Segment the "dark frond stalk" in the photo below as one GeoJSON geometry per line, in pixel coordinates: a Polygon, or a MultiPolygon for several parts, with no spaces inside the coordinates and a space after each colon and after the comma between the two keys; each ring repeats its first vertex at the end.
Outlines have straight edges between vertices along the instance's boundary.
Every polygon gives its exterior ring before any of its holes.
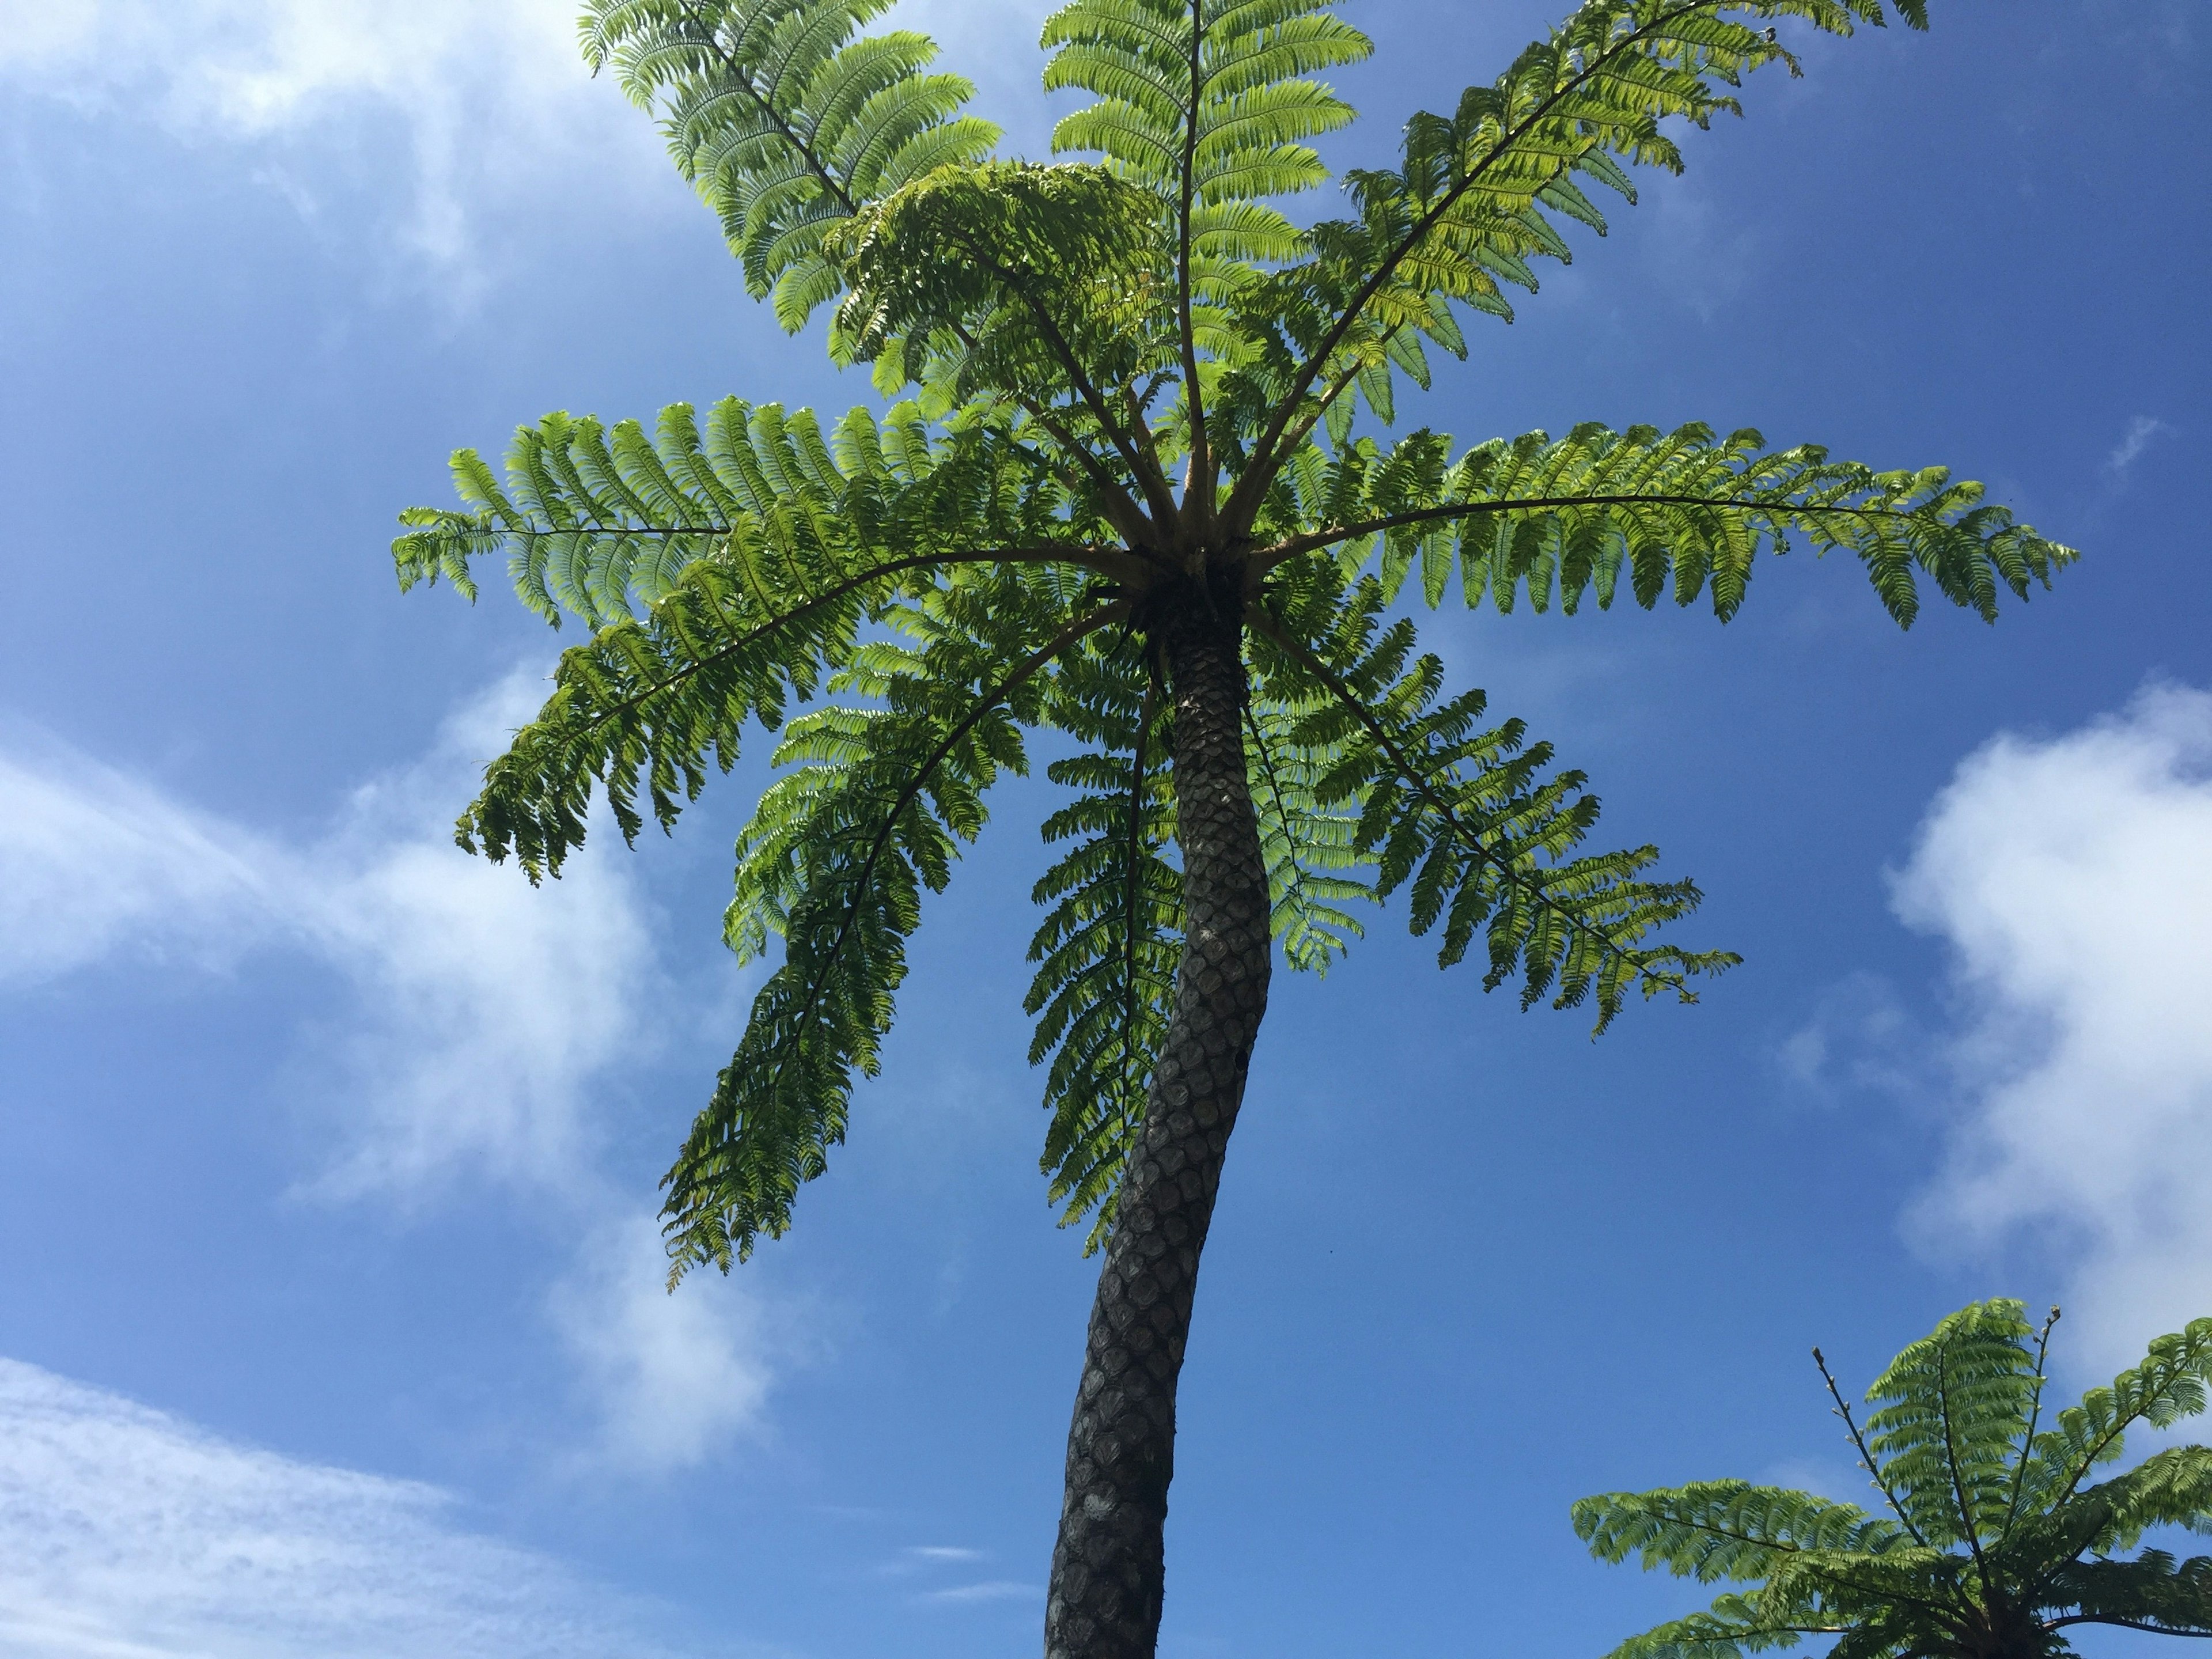
{"type": "Polygon", "coordinates": [[[1936,1353],[1938,1407],[1943,1427],[1944,1453],[1962,1534],[1967,1542],[1983,1589],[1984,1603],[1993,1617],[1998,1615],[1998,1592],[1974,1522],[1972,1506],[1965,1490],[1958,1458],[1949,1394],[1947,1348],[1939,1344],[1936,1353]]]}
{"type": "Polygon", "coordinates": [[[1175,711],[1173,761],[1188,928],[1170,1023],[1157,1057],[1142,1127],[1126,1175],[1093,1307],[1067,1451],[1065,1493],[1046,1609],[1046,1659],[1153,1659],[1164,1588],[1163,1533],[1173,1462],[1176,1389],[1190,1323],[1197,1270],[1267,998],[1272,957],[1267,876],[1247,776],[1242,717],[1249,690],[1234,606],[1222,617],[1202,601],[1178,605],[1153,630],[1165,653],[1175,711]]]}
{"type": "Polygon", "coordinates": [[[2061,1316],[2061,1309],[2054,1304],[2039,1333],[2033,1401],[2029,1422],[2021,1444],[2005,1522],[1997,1541],[2001,1548],[2008,1540],[2012,1527],[2016,1520],[2023,1491],[2027,1469],[2039,1423],[2041,1395],[2045,1383],[2048,1347],[2052,1330],[2061,1316]]]}
{"type": "Polygon", "coordinates": [[[1200,109],[1204,88],[1202,55],[1205,35],[1204,0],[1190,0],[1189,100],[1181,167],[1177,258],[1177,310],[1190,447],[1185,510],[1194,521],[1190,527],[1202,534],[1212,518],[1215,495],[1199,368],[1194,313],[1193,228],[1200,109]]]}
{"type": "Polygon", "coordinates": [[[1836,1411],[1846,1425],[1847,1431],[1860,1456],[1863,1465],[1874,1478],[1874,1482],[1883,1493],[1889,1507],[1916,1542],[1923,1548],[1928,1547],[1927,1540],[1899,1503],[1880,1466],[1870,1451],[1826,1364],[1821,1352],[1817,1346],[1811,1351],[1836,1407],[1836,1411]]]}

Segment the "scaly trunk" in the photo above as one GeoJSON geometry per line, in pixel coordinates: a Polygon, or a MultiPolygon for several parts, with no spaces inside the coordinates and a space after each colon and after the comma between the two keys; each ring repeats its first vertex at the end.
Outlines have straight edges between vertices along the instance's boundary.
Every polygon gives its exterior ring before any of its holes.
{"type": "Polygon", "coordinates": [[[1199,599],[1159,623],[1175,703],[1173,763],[1186,910],[1186,941],[1170,1026],[1155,1063],[1144,1127],[1127,1172],[1096,1295],[1067,1451],[1063,1509],[1048,1595],[1046,1659],[1152,1659],[1163,1605],[1163,1531],[1173,1465],[1176,1393],[1190,1322],[1197,1271],[1267,993],[1272,952],[1267,878],[1247,779],[1242,723],[1248,690],[1235,605],[1223,621],[1199,599]]]}

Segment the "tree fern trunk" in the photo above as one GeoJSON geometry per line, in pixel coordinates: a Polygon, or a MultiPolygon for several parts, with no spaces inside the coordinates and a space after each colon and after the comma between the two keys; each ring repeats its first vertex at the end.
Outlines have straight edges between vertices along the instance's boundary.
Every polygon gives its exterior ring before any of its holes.
{"type": "Polygon", "coordinates": [[[1127,1171],[1095,1301],[1067,1452],[1063,1509],[1048,1595],[1047,1659],[1152,1659],[1161,1616],[1164,1580],[1163,1532],[1173,1466],[1176,1392],[1190,1322],[1198,1267],[1267,996],[1272,958],[1267,880],[1246,772],[1242,721],[1247,690],[1240,627],[1200,602],[1159,624],[1175,703],[1173,760],[1188,930],[1170,1024],[1155,1066],[1140,1140],[1127,1171]]]}

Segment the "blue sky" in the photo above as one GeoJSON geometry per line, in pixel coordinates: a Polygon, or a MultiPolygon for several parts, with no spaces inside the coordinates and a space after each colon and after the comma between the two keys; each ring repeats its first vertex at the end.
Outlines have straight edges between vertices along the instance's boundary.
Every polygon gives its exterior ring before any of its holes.
{"type": "MultiPolygon", "coordinates": [[[[398,507],[448,500],[444,457],[555,407],[617,417],[730,392],[835,409],[866,395],[757,308],[643,118],[576,64],[562,0],[0,0],[0,565],[17,607],[0,683],[0,1655],[36,1656],[1007,1655],[1033,1651],[1091,1269],[1045,1206],[1021,997],[1043,782],[1018,785],[924,928],[886,1066],[793,1235],[734,1277],[659,1293],[653,1184],[736,1035],[752,983],[716,943],[730,841],[761,775],[748,763],[665,839],[595,847],[547,891],[453,852],[445,830],[558,644],[504,599],[396,594],[386,549],[398,507]]],[[[1209,1253],[1185,1386],[1163,1653],[1180,1658],[1489,1652],[1589,1659],[1692,1595],[1584,1558],[1565,1511],[1584,1492],[1734,1473],[1851,1493],[1856,1481],[1805,1352],[1815,1341],[1854,1379],[1971,1297],[2063,1297],[2069,1381],[2094,1380],[2212,1303],[2212,640],[2201,580],[2211,413],[2207,14],[2199,0],[1936,0],[1936,29],[1813,47],[1804,81],[1767,77],[1664,179],[1410,414],[1468,440],[1589,419],[1747,425],[1883,466],[1949,463],[2086,558],[1996,628],[1945,612],[1899,635],[1850,568],[1796,557],[1761,570],[1744,615],[1439,616],[1432,646],[1594,777],[1618,841],[1656,841],[1711,896],[1691,934],[1747,957],[1697,1008],[1638,1007],[1595,1046],[1578,1015],[1519,1014],[1384,917],[1327,984],[1279,982],[1209,1253]]],[[[1369,116],[1337,158],[1383,155],[1401,116],[1497,72],[1547,6],[1354,5],[1379,52],[1341,84],[1369,116]]],[[[907,0],[1022,150],[1043,150],[1033,0],[907,0]]]]}

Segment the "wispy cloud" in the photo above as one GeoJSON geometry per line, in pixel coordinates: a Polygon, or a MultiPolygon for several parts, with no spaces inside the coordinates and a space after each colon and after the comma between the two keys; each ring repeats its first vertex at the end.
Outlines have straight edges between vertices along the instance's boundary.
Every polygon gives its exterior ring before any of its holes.
{"type": "Polygon", "coordinates": [[[656,974],[640,894],[621,862],[589,846],[565,879],[533,890],[517,872],[462,854],[450,843],[450,811],[478,763],[526,713],[534,687],[517,676],[458,714],[427,759],[357,791],[332,834],[308,845],[280,844],[31,733],[0,736],[0,984],[46,980],[104,960],[185,961],[214,967],[258,949],[306,952],[350,981],[361,1011],[342,1046],[324,1058],[349,1080],[331,1162],[315,1184],[326,1195],[421,1200],[447,1182],[466,1176],[540,1188],[572,1189],[588,1182],[592,1079],[617,1058],[635,1053],[656,974]]]}
{"type": "Polygon", "coordinates": [[[758,1425],[773,1377],[769,1306],[750,1283],[704,1280],[672,1298],[652,1218],[620,1211],[599,1171],[609,1075],[652,1053],[657,1028],[680,1006],[652,950],[646,902],[622,856],[588,844],[562,880],[532,890],[517,871],[463,854],[450,842],[450,809],[541,688],[517,676],[458,714],[429,757],[357,791],[332,833],[306,845],[276,841],[211,815],[52,743],[0,732],[0,988],[148,958],[219,969],[258,951],[308,959],[336,975],[349,995],[343,1039],[302,1038],[299,1070],[315,1079],[327,1154],[301,1189],[307,1200],[428,1206],[470,1183],[501,1185],[552,1203],[574,1218],[579,1255],[547,1306],[601,1427],[592,1462],[652,1474],[716,1455],[758,1425]]]}
{"type": "Polygon", "coordinates": [[[2170,429],[2163,421],[2147,416],[2136,416],[2131,421],[2119,445],[2111,453],[2106,463],[2106,471],[2117,477],[2124,476],[2142,454],[2154,436],[2170,429]]]}
{"type": "Polygon", "coordinates": [[[590,1659],[667,1655],[652,1636],[653,1608],[579,1579],[565,1565],[466,1529],[448,1496],[432,1487],[298,1462],[220,1439],[173,1418],[15,1361],[0,1360],[0,1650],[21,1659],[590,1659]]]}
{"type": "Polygon", "coordinates": [[[2212,1022],[2204,1018],[2204,987],[2212,981],[2212,695],[2170,684],[2147,689],[2124,713],[2050,740],[2002,736],[1965,763],[1931,809],[1895,893],[1904,919],[1949,941],[1970,1016],[1953,1054],[1962,1079],[1961,1113],[1948,1168],[1914,1213],[1916,1232],[1934,1249],[1984,1252],[2032,1240],[2070,1273],[2069,1324],[2086,1331],[2085,1361],[2113,1366],[2139,1356],[2145,1339],[2212,1311],[2212,1022]]]}
{"type": "Polygon", "coordinates": [[[930,1603],[954,1605],[1002,1601],[1041,1598],[1044,1592],[1041,1586],[1013,1581],[994,1580],[926,1592],[919,1599],[930,1603]]]}

